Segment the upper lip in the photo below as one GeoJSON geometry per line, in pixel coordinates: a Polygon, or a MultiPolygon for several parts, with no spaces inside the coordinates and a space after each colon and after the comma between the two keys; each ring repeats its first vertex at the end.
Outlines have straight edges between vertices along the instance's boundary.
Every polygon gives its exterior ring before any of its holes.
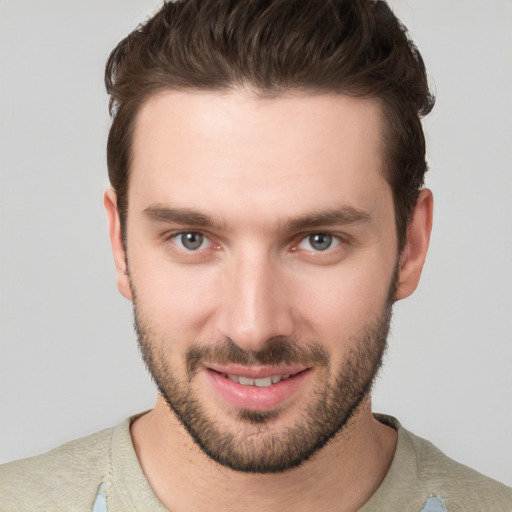
{"type": "Polygon", "coordinates": [[[224,365],[209,363],[203,365],[208,369],[215,371],[222,374],[232,375],[254,379],[264,378],[273,376],[292,375],[296,374],[307,369],[307,366],[299,365],[260,366],[255,366],[249,367],[241,365],[224,365]]]}

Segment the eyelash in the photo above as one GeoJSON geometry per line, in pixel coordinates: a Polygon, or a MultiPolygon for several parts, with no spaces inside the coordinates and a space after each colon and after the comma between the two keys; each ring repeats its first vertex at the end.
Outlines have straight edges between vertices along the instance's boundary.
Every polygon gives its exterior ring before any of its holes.
{"type": "Polygon", "coordinates": [[[344,242],[341,237],[337,235],[327,232],[319,231],[321,232],[316,232],[310,233],[302,237],[297,245],[297,247],[304,243],[309,243],[311,247],[313,243],[313,237],[322,237],[327,239],[330,245],[324,249],[316,249],[312,248],[310,249],[304,248],[313,253],[325,253],[329,252],[344,242]]]}
{"type": "Polygon", "coordinates": [[[204,233],[200,231],[190,230],[184,230],[182,231],[174,232],[167,238],[171,241],[176,245],[178,245],[177,240],[180,236],[187,235],[199,235],[203,238],[203,242],[208,240],[209,244],[207,247],[200,249],[199,248],[195,250],[189,249],[183,246],[183,241],[180,248],[181,249],[187,252],[198,252],[207,248],[210,248],[213,244],[211,237],[204,233]]]}
{"type": "MultiPolygon", "coordinates": [[[[220,248],[220,245],[214,241],[213,237],[199,230],[180,230],[182,231],[173,232],[165,238],[169,240],[183,251],[191,253],[200,253],[206,249],[215,248],[213,249],[220,248]],[[208,243],[207,247],[192,249],[184,247],[182,242],[181,244],[176,241],[183,235],[198,235],[202,237],[201,246],[206,240],[208,243]]],[[[346,238],[345,238],[338,234],[334,234],[327,231],[317,231],[298,235],[300,236],[294,238],[299,242],[294,243],[291,249],[294,252],[301,249],[299,246],[309,240],[311,245],[311,238],[317,236],[327,237],[331,243],[330,245],[323,250],[319,250],[304,248],[303,249],[313,254],[331,253],[336,247],[347,243],[346,238]],[[336,244],[333,247],[332,243],[336,244]]]]}

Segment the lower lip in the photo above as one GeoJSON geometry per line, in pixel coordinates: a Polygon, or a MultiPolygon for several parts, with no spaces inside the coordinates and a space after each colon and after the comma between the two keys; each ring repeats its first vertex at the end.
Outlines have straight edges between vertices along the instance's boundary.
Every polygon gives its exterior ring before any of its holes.
{"type": "Polygon", "coordinates": [[[266,411],[274,409],[292,399],[297,393],[300,387],[308,376],[311,370],[306,370],[270,386],[266,387],[248,386],[242,385],[227,378],[215,371],[206,369],[205,373],[216,391],[227,403],[236,408],[257,411],[266,411]]]}

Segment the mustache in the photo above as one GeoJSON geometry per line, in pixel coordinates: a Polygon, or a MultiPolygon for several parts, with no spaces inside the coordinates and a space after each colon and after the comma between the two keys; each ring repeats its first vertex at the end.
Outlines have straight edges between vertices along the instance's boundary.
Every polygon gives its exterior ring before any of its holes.
{"type": "Polygon", "coordinates": [[[229,338],[223,341],[207,345],[195,344],[186,353],[186,363],[188,375],[194,375],[199,367],[205,362],[225,365],[232,364],[248,366],[262,365],[267,366],[290,365],[294,364],[312,366],[328,366],[330,361],[330,355],[324,347],[316,343],[298,343],[294,338],[280,337],[269,338],[260,351],[247,351],[238,346],[234,341],[229,338]]]}

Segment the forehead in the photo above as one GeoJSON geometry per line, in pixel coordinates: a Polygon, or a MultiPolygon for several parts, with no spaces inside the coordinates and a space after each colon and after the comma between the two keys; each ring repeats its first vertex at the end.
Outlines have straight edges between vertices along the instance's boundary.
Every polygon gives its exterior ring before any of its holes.
{"type": "MultiPolygon", "coordinates": [[[[309,205],[313,208],[315,202],[333,208],[343,203],[366,203],[381,195],[389,196],[390,191],[384,176],[381,109],[376,101],[339,95],[289,94],[270,98],[258,96],[246,89],[233,92],[197,92],[193,91],[167,92],[156,95],[145,104],[138,115],[133,139],[133,156],[129,192],[129,203],[145,207],[154,203],[183,207],[196,207],[196,201],[207,214],[231,215],[235,209],[257,211],[272,210],[273,215],[299,215],[309,205]]],[[[365,205],[349,204],[357,208],[365,205]]]]}

